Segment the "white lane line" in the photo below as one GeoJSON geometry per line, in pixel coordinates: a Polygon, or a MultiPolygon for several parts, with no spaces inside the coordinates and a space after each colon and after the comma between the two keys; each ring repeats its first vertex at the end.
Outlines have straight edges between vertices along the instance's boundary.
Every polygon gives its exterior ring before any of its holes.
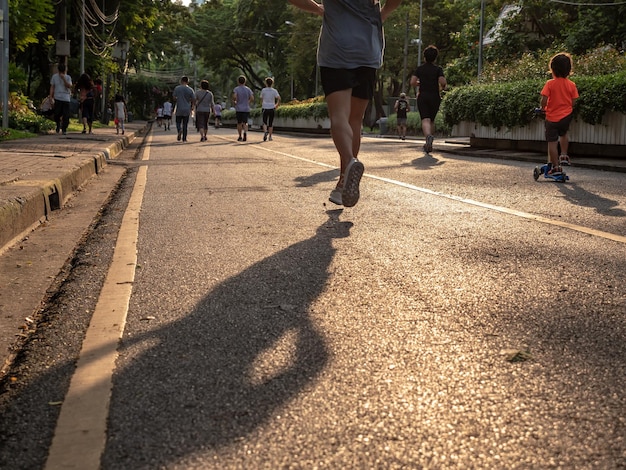
{"type": "MultiPolygon", "coordinates": [[[[530,213],[469,199],[424,188],[400,181],[365,173],[362,177],[365,177],[424,193],[491,210],[550,225],[561,227],[594,236],[614,241],[619,243],[626,244],[626,236],[619,235],[578,225],[552,219],[530,213]]],[[[314,164],[328,168],[339,168],[336,166],[319,162],[287,153],[270,149],[259,145],[255,145],[257,148],[294,159],[314,164]]]]}
{"type": "MultiPolygon", "coordinates": [[[[106,443],[106,429],[112,386],[112,377],[118,355],[117,348],[123,333],[136,270],[139,217],[147,179],[147,166],[141,166],[119,231],[112,262],[108,272],[82,346],[76,369],[72,377],[69,389],[63,402],[45,468],[47,470],[67,469],[96,470],[100,468],[100,459],[106,443]]],[[[148,160],[152,133],[147,138],[142,160],[148,160]]]]}

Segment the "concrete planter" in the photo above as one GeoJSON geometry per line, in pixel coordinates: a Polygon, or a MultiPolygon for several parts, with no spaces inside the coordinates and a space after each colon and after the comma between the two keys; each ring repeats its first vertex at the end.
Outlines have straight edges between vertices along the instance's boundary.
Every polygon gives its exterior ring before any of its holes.
{"type": "MultiPolygon", "coordinates": [[[[579,120],[574,120],[570,126],[569,134],[570,144],[570,153],[580,155],[597,155],[626,158],[626,114],[610,112],[604,116],[601,124],[591,125],[579,120]]],[[[498,129],[484,126],[471,122],[464,121],[454,126],[452,132],[453,136],[470,136],[470,146],[503,149],[540,151],[546,150],[546,145],[544,133],[544,121],[540,119],[535,119],[527,126],[511,128],[502,128],[498,129]]]]}
{"type": "MultiPolygon", "coordinates": [[[[327,118],[319,120],[302,118],[295,118],[297,119],[277,117],[274,120],[274,128],[277,129],[310,130],[321,131],[330,131],[330,120],[327,118]]],[[[262,128],[262,117],[259,117],[254,120],[254,124],[262,128]]]]}
{"type": "MultiPolygon", "coordinates": [[[[275,131],[302,131],[318,133],[330,133],[330,119],[326,118],[317,120],[316,119],[296,118],[297,119],[279,117],[275,117],[273,126],[275,131]]],[[[262,116],[257,116],[259,117],[250,118],[249,125],[253,128],[262,128],[262,116]]],[[[236,119],[230,119],[228,120],[223,120],[223,124],[229,126],[236,126],[236,119]]]]}

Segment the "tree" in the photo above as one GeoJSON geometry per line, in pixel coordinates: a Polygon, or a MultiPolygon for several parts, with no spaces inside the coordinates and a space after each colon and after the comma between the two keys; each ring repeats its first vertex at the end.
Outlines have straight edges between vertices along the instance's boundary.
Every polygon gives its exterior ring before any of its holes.
{"type": "Polygon", "coordinates": [[[46,27],[54,22],[54,9],[52,3],[47,0],[9,0],[9,27],[11,48],[15,51],[23,52],[30,44],[36,44],[39,40],[39,35],[46,30],[46,27]]]}

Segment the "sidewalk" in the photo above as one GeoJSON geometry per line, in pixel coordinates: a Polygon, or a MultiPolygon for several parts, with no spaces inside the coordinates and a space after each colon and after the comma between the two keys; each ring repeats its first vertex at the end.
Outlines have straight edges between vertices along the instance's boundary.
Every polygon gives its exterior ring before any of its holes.
{"type": "Polygon", "coordinates": [[[125,135],[116,135],[115,129],[96,129],[93,134],[70,133],[66,135],[52,134],[33,138],[8,141],[0,143],[0,253],[34,227],[44,221],[50,212],[62,208],[71,194],[78,189],[92,176],[99,173],[106,164],[106,160],[114,158],[134,139],[135,135],[145,130],[147,123],[141,121],[127,123],[125,135]]]}

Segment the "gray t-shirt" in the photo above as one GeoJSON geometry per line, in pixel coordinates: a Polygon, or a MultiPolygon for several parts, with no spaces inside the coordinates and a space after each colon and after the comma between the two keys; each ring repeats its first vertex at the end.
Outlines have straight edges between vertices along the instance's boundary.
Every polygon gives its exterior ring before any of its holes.
{"type": "Polygon", "coordinates": [[[238,112],[250,112],[250,98],[254,96],[254,95],[251,89],[245,85],[238,85],[233,91],[236,97],[237,103],[236,101],[235,110],[238,112]]]}
{"type": "Polygon", "coordinates": [[[379,3],[372,0],[323,0],[324,13],[318,47],[318,65],[325,67],[353,69],[359,67],[370,67],[378,69],[382,64],[384,45],[384,38],[379,3]]]}
{"type": "Polygon", "coordinates": [[[187,85],[181,85],[176,86],[173,92],[173,96],[176,101],[176,116],[189,116],[191,112],[191,103],[193,102],[195,94],[192,88],[187,85]]]}
{"type": "Polygon", "coordinates": [[[195,92],[196,106],[196,112],[211,112],[212,107],[214,103],[214,97],[212,92],[204,89],[200,89],[195,92]]]}

